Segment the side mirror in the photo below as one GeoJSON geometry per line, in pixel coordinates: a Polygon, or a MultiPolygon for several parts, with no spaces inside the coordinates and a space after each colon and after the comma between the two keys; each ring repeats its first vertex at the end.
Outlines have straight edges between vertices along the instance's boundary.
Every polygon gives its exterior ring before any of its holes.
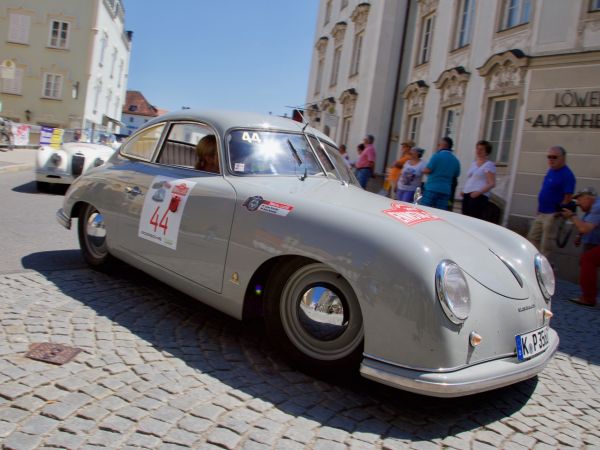
{"type": "Polygon", "coordinates": [[[418,205],[419,203],[419,202],[423,196],[421,187],[417,187],[416,191],[415,189],[414,200],[414,205],[418,205]]]}

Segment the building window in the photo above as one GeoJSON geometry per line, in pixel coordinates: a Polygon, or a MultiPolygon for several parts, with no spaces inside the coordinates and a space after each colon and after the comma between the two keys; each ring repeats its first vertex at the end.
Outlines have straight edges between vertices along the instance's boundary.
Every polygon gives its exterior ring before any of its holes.
{"type": "Polygon", "coordinates": [[[61,21],[53,20],[51,24],[50,30],[49,47],[55,48],[64,49],[68,48],[69,26],[69,23],[61,21]]]}
{"type": "Polygon", "coordinates": [[[44,74],[43,97],[53,99],[61,99],[62,95],[63,76],[58,74],[46,73],[44,74]]]}
{"type": "Polygon", "coordinates": [[[490,158],[496,162],[507,163],[511,152],[515,121],[517,110],[517,98],[503,98],[501,99],[495,99],[491,102],[488,114],[487,138],[493,146],[493,151],[490,158]]]}
{"type": "Polygon", "coordinates": [[[341,58],[342,51],[342,47],[338,46],[335,50],[334,55],[332,69],[330,82],[330,86],[335,86],[337,83],[341,58]]]}
{"type": "Polygon", "coordinates": [[[117,54],[118,52],[116,47],[114,48],[113,48],[111,65],[110,78],[113,78],[114,76],[114,72],[116,64],[117,54]]]}
{"type": "Polygon", "coordinates": [[[320,58],[318,63],[317,70],[315,85],[314,90],[314,94],[316,95],[320,93],[322,81],[322,77],[324,68],[324,59],[320,58]]]}
{"type": "Polygon", "coordinates": [[[326,26],[329,22],[331,17],[331,14],[332,0],[327,0],[325,8],[324,26],[325,24],[326,26]]]}
{"type": "Polygon", "coordinates": [[[353,50],[351,65],[350,70],[350,76],[357,75],[359,71],[361,54],[363,41],[363,37],[364,33],[361,32],[355,35],[353,50]]]}
{"type": "Polygon", "coordinates": [[[352,117],[344,117],[343,120],[342,125],[341,136],[340,138],[341,144],[348,145],[349,139],[350,128],[351,128],[352,117]]]}
{"type": "Polygon", "coordinates": [[[117,86],[120,87],[121,85],[123,75],[124,65],[124,61],[122,58],[119,63],[119,71],[118,75],[117,86]]]}
{"type": "Polygon", "coordinates": [[[5,78],[1,78],[0,81],[2,88],[2,93],[18,95],[22,95],[22,89],[23,69],[15,68],[14,78],[10,79],[5,78]]]}
{"type": "Polygon", "coordinates": [[[103,67],[105,52],[107,47],[108,37],[106,33],[103,33],[102,38],[101,36],[100,46],[101,44],[100,53],[99,66],[103,67]]]}
{"type": "Polygon", "coordinates": [[[340,11],[347,7],[349,2],[348,0],[341,0],[340,11]]]}
{"type": "Polygon", "coordinates": [[[27,15],[10,13],[9,18],[9,24],[8,41],[12,43],[27,44],[29,43],[29,33],[31,21],[31,16],[27,15]]]}
{"type": "Polygon", "coordinates": [[[411,115],[408,119],[408,126],[406,136],[407,140],[417,143],[418,141],[419,130],[420,122],[420,115],[411,115]]]}
{"type": "Polygon", "coordinates": [[[458,121],[460,114],[460,110],[456,107],[449,107],[444,109],[443,117],[443,121],[441,133],[441,137],[450,137],[454,141],[456,141],[456,133],[458,126],[458,121]]]}
{"type": "Polygon", "coordinates": [[[459,24],[457,37],[456,48],[461,48],[471,43],[474,20],[475,8],[475,0],[462,0],[460,5],[459,14],[459,24]]]}
{"type": "Polygon", "coordinates": [[[530,19],[531,5],[531,0],[505,0],[503,10],[503,20],[501,29],[506,29],[523,24],[528,23],[530,19]]]}
{"type": "Polygon", "coordinates": [[[600,11],[600,0],[591,0],[590,3],[590,11],[600,11]]]}
{"type": "Polygon", "coordinates": [[[93,108],[95,114],[97,110],[102,89],[102,80],[98,80],[98,81],[95,87],[95,89],[94,107],[93,108]]]}
{"type": "Polygon", "coordinates": [[[115,102],[114,117],[115,118],[119,117],[119,112],[121,108],[120,107],[120,98],[118,95],[115,102]]]}
{"type": "Polygon", "coordinates": [[[434,20],[434,15],[430,15],[430,16],[423,18],[419,50],[417,64],[423,64],[428,62],[430,58],[431,50],[432,39],[434,20]]]}

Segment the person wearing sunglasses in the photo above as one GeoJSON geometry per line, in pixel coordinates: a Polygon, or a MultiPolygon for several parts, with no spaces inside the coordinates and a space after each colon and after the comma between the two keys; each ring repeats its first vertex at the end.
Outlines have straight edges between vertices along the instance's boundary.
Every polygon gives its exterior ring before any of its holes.
{"type": "Polygon", "coordinates": [[[548,258],[555,246],[556,234],[556,214],[562,211],[561,205],[569,203],[572,199],[576,182],[574,174],[566,164],[566,150],[560,146],[553,146],[548,149],[546,156],[549,168],[544,178],[542,186],[538,196],[538,204],[537,213],[531,225],[528,236],[528,240],[539,249],[542,254],[548,258]]]}

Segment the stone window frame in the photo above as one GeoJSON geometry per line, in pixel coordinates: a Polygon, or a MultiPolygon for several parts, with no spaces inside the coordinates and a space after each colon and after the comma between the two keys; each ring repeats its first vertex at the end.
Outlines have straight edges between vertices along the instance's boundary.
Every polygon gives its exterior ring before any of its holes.
{"type": "Polygon", "coordinates": [[[65,74],[55,71],[44,71],[42,79],[42,89],[41,96],[43,99],[56,100],[62,100],[63,90],[65,82],[65,74]],[[50,90],[49,92],[47,88],[50,79],[52,79],[50,90]],[[54,91],[57,93],[54,96],[54,91]]]}
{"type": "Polygon", "coordinates": [[[60,17],[50,17],[49,20],[48,38],[47,45],[48,48],[59,50],[70,50],[70,45],[71,35],[73,31],[73,25],[74,21],[66,18],[60,17]],[[59,23],[59,35],[57,39],[56,45],[52,45],[53,35],[54,23],[59,23]],[[60,35],[62,27],[65,23],[67,25],[66,32],[66,36],[64,40],[64,45],[61,45],[61,40],[60,35]]]}
{"type": "Polygon", "coordinates": [[[23,86],[23,80],[27,71],[27,66],[23,64],[15,64],[15,73],[13,79],[8,79],[0,78],[0,93],[10,95],[22,96],[23,86]]]}
{"type": "MultiPolygon", "coordinates": [[[[530,27],[532,23],[535,11],[535,1],[529,0],[518,0],[520,5],[522,5],[527,1],[529,4],[529,13],[527,21],[522,22],[520,18],[516,24],[508,26],[507,21],[507,13],[510,0],[502,0],[498,2],[497,19],[497,28],[496,26],[497,33],[503,33],[530,27]]],[[[521,6],[519,10],[522,14],[521,6]]]]}
{"type": "Polygon", "coordinates": [[[342,126],[340,132],[340,143],[347,145],[347,142],[343,142],[346,130],[348,135],[349,134],[358,98],[358,92],[353,88],[349,88],[342,92],[338,99],[339,104],[342,106],[342,126]],[[347,121],[351,124],[348,127],[348,131],[344,128],[347,121]]]}
{"type": "Polygon", "coordinates": [[[325,5],[324,19],[323,26],[325,26],[329,23],[331,19],[332,5],[333,1],[331,0],[326,0],[325,5]]]}
{"type": "MultiPolygon", "coordinates": [[[[477,70],[480,76],[484,78],[484,96],[483,109],[484,119],[480,124],[480,135],[488,138],[491,107],[495,101],[504,98],[517,98],[517,111],[515,117],[519,118],[525,99],[525,85],[528,68],[531,58],[519,49],[514,49],[493,55],[477,70]]],[[[507,161],[503,162],[495,162],[498,167],[507,167],[511,165],[514,157],[514,148],[516,132],[519,127],[516,122],[507,161]]]]}
{"type": "Polygon", "coordinates": [[[435,27],[435,18],[437,11],[439,0],[418,0],[418,13],[417,28],[415,32],[416,39],[414,39],[413,49],[414,65],[415,67],[428,65],[429,59],[425,62],[421,62],[421,57],[423,34],[423,28],[426,20],[431,17],[433,20],[431,26],[431,36],[429,49],[429,58],[431,55],[431,46],[433,42],[433,34],[435,27]]]}
{"type": "Polygon", "coordinates": [[[416,133],[417,137],[420,134],[421,120],[424,110],[426,98],[430,87],[422,80],[417,80],[407,85],[403,92],[404,104],[404,115],[405,119],[403,125],[402,135],[408,138],[411,128],[411,119],[417,115],[419,119],[418,129],[416,133]]]}
{"type": "Polygon", "coordinates": [[[341,21],[337,23],[333,28],[331,34],[333,38],[334,44],[334,50],[332,63],[332,67],[329,86],[332,87],[336,86],[339,78],[339,70],[341,65],[341,61],[343,48],[343,43],[347,26],[346,22],[341,21]]]}
{"type": "Polygon", "coordinates": [[[7,15],[8,22],[8,26],[6,42],[12,44],[17,44],[26,46],[30,45],[31,25],[33,24],[35,17],[35,12],[27,10],[20,8],[16,10],[9,9],[7,15]],[[21,40],[19,39],[14,39],[15,35],[15,28],[16,24],[12,20],[11,16],[15,16],[28,17],[30,22],[27,25],[26,38],[21,40]]]}
{"type": "Polygon", "coordinates": [[[349,76],[350,78],[359,74],[360,64],[363,44],[366,34],[366,28],[371,5],[368,3],[363,2],[356,6],[350,17],[354,25],[354,36],[351,62],[349,76]]]}
{"type": "MultiPolygon", "coordinates": [[[[453,109],[457,113],[456,134],[460,129],[460,123],[463,111],[463,107],[467,89],[471,74],[465,70],[463,66],[458,66],[446,70],[440,74],[434,85],[440,92],[440,104],[439,102],[440,114],[437,116],[440,117],[440,122],[438,127],[439,131],[439,137],[443,137],[446,119],[446,113],[449,109],[453,109]]],[[[459,140],[453,138],[457,145],[459,140]]]]}
{"type": "Polygon", "coordinates": [[[477,12],[477,0],[458,0],[455,15],[455,21],[453,29],[455,34],[452,43],[452,50],[457,50],[469,47],[472,43],[474,31],[475,19],[477,12]],[[471,2],[469,11],[467,13],[469,23],[470,27],[468,41],[463,43],[461,41],[461,29],[464,17],[464,10],[466,2],[471,2]]]}
{"type": "Polygon", "coordinates": [[[327,49],[329,38],[326,36],[322,36],[317,42],[315,46],[317,53],[317,70],[315,80],[315,84],[314,88],[313,95],[317,95],[320,94],[322,86],[322,78],[324,70],[325,62],[325,54],[327,49]]]}

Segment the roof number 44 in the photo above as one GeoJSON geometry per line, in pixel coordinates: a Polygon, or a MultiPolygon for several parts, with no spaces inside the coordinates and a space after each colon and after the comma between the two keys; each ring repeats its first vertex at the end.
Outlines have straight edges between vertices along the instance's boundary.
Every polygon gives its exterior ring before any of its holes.
{"type": "Polygon", "coordinates": [[[242,136],[242,140],[251,143],[256,143],[260,144],[262,142],[260,137],[258,133],[256,132],[251,133],[246,131],[247,132],[244,132],[242,136]]]}

